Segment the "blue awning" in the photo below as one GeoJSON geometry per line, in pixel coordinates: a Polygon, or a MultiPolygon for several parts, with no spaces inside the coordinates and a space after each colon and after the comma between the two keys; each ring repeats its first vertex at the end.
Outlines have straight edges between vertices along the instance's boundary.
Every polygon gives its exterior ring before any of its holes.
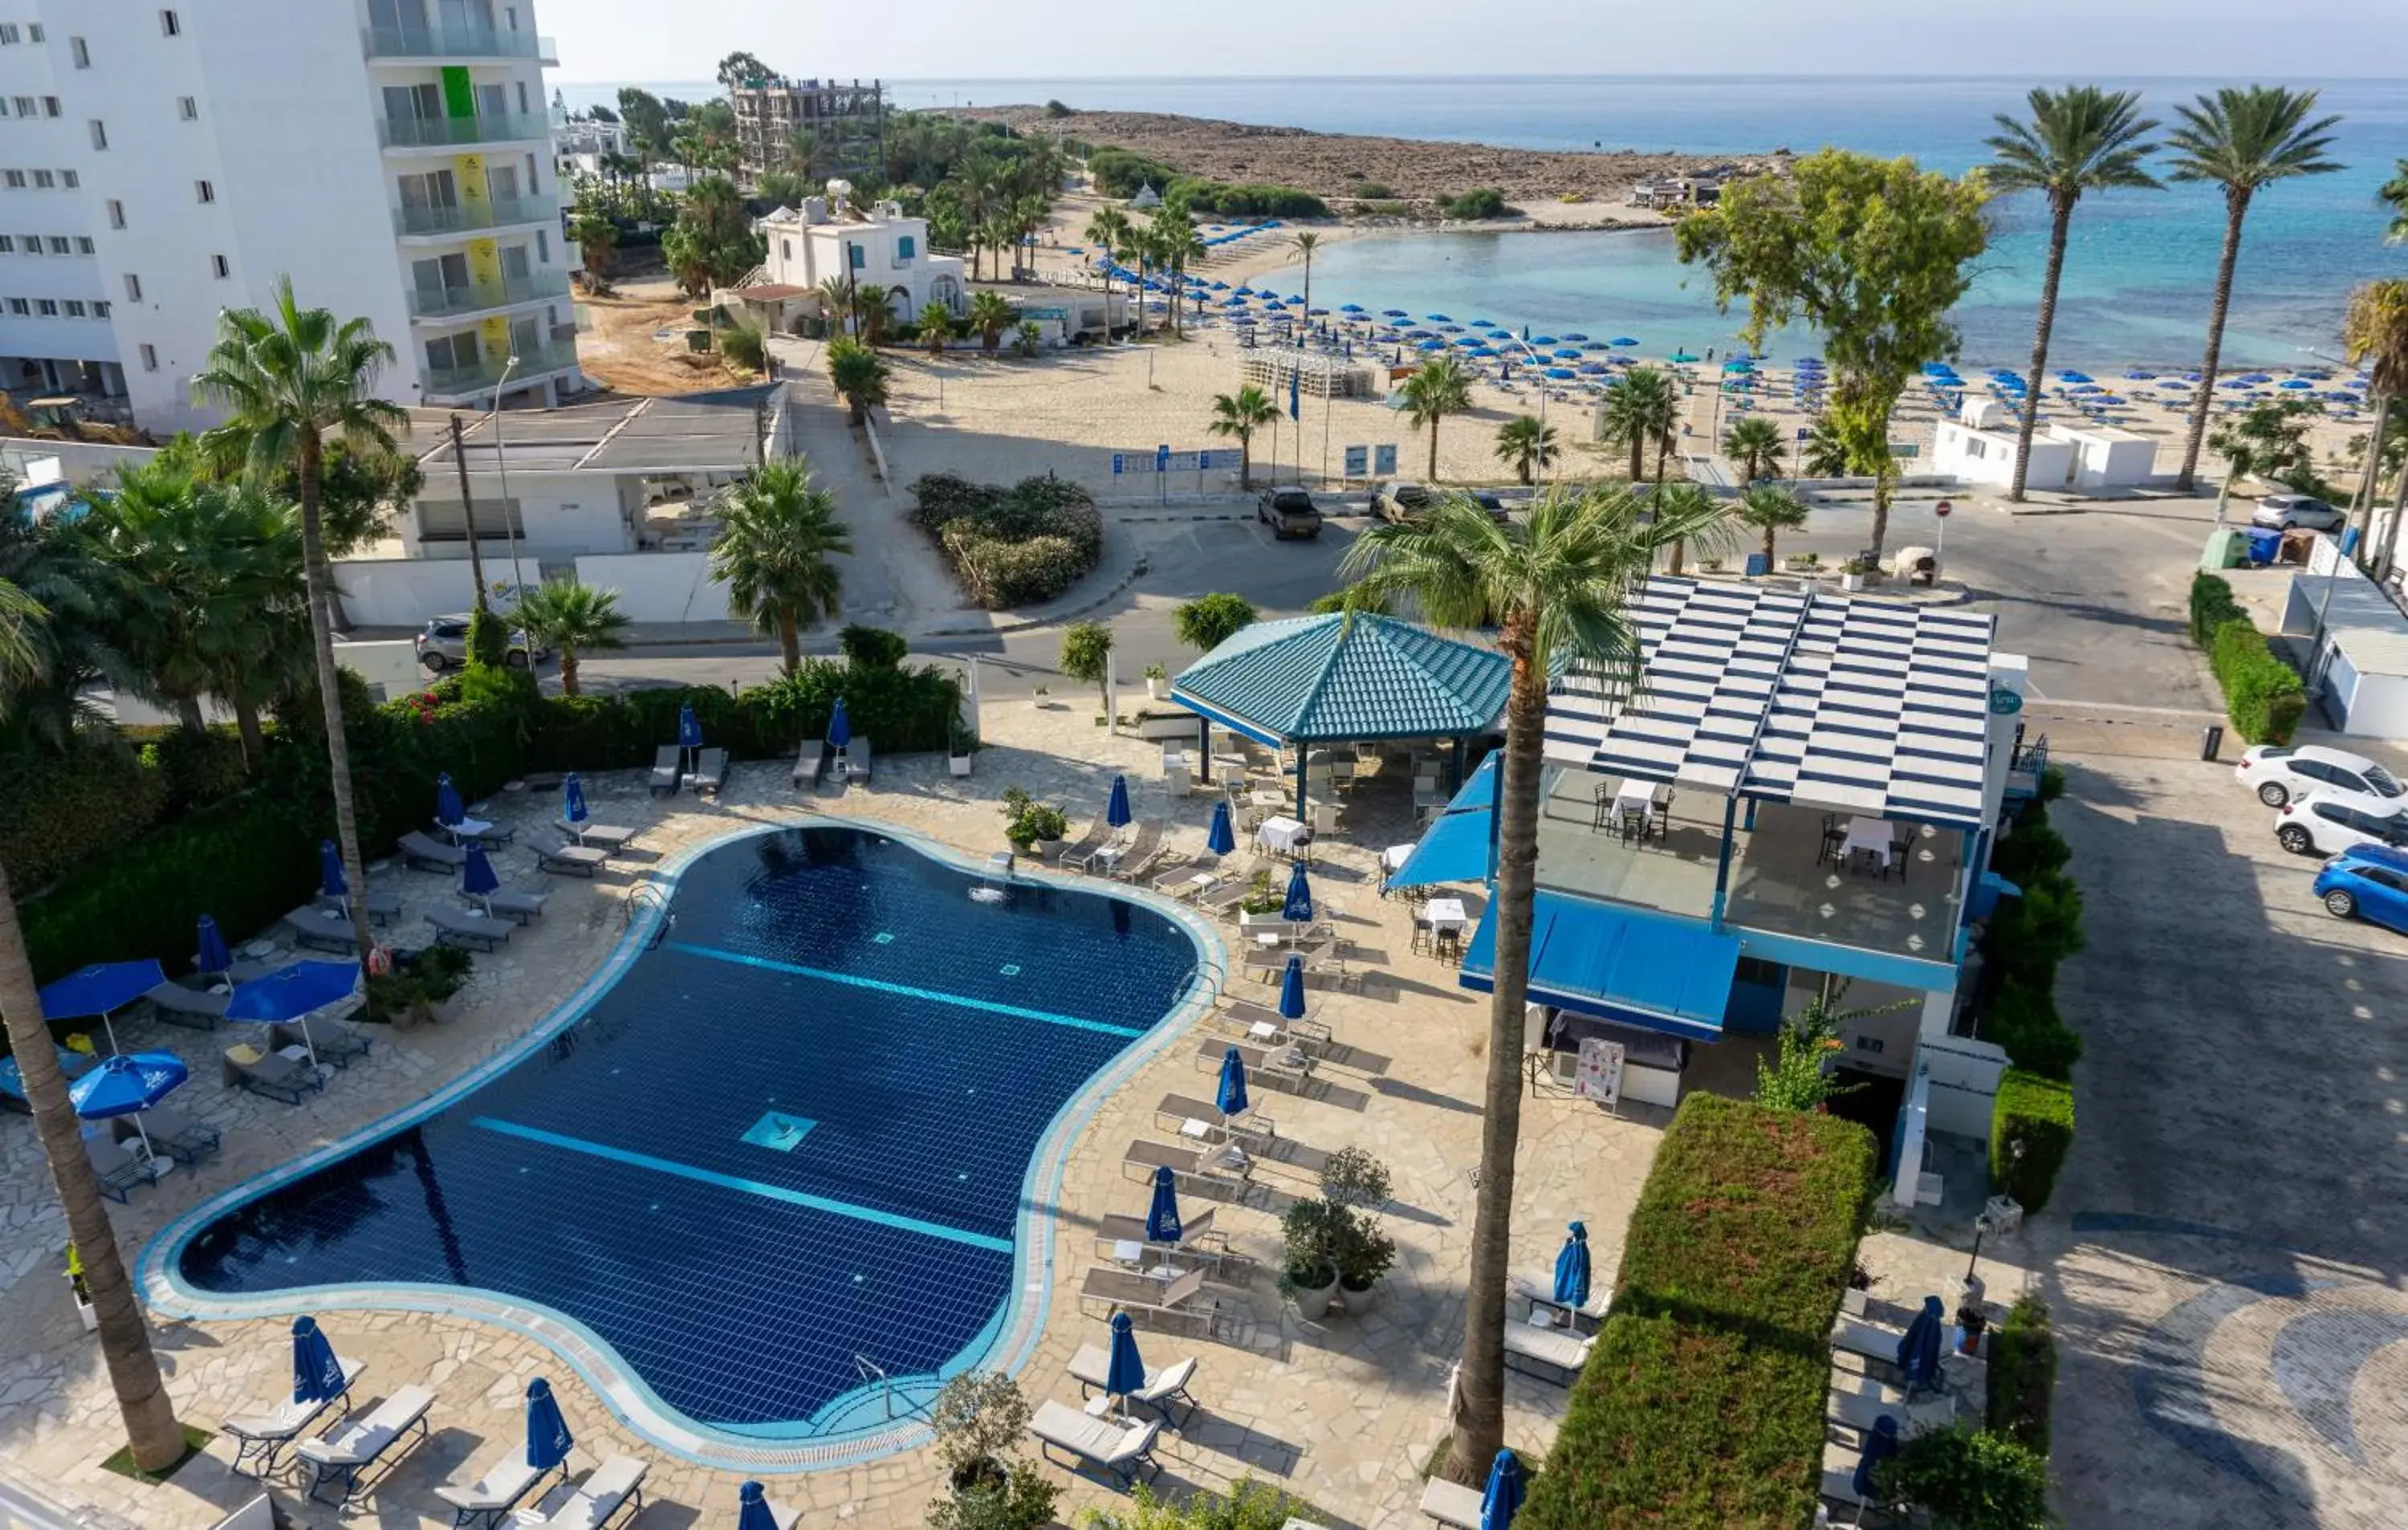
{"type": "MultiPolygon", "coordinates": [[[[1692,1039],[1719,1040],[1740,953],[1739,937],[1716,933],[1697,922],[1542,891],[1535,894],[1528,1001],[1692,1039]]],[[[1460,986],[1483,993],[1494,990],[1497,900],[1492,898],[1462,960],[1460,986]]]]}
{"type": "Polygon", "coordinates": [[[1500,753],[1492,752],[1466,781],[1398,870],[1387,879],[1388,887],[1411,887],[1450,882],[1485,882],[1490,877],[1494,814],[1500,753]]]}

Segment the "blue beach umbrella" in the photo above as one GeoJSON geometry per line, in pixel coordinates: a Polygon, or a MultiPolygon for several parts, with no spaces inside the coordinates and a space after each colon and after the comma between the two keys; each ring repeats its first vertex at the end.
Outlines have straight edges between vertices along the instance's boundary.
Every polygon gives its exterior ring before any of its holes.
{"type": "Polygon", "coordinates": [[[1391,308],[1382,311],[1382,317],[1392,319],[1402,319],[1410,317],[1406,310],[1391,308]]]}
{"type": "Polygon", "coordinates": [[[189,1074],[186,1065],[172,1053],[151,1052],[111,1056],[68,1085],[69,1098],[78,1117],[91,1122],[134,1115],[147,1155],[150,1151],[150,1143],[138,1113],[155,1106],[187,1080],[189,1074]]]}
{"type": "Polygon", "coordinates": [[[1125,775],[1115,775],[1108,798],[1106,817],[1109,826],[1117,829],[1127,825],[1132,820],[1127,786],[1125,775]]]}
{"type": "Polygon", "coordinates": [[[1153,1196],[1146,1220],[1146,1239],[1154,1242],[1176,1243],[1182,1237],[1183,1225],[1176,1200],[1176,1176],[1170,1166],[1157,1165],[1154,1178],[1153,1196]]]}
{"type": "Polygon", "coordinates": [[[1207,848],[1211,854],[1226,856],[1234,852],[1236,846],[1229,805],[1226,798],[1216,803],[1208,830],[1207,848]]]}
{"type": "Polygon", "coordinates": [[[321,841],[321,891],[324,895],[337,897],[347,895],[347,886],[342,862],[335,842],[329,838],[321,841]]]}
{"type": "Polygon", "coordinates": [[[1238,1049],[1233,1046],[1226,1050],[1219,1079],[1215,1104],[1226,1119],[1244,1113],[1249,1108],[1244,1064],[1238,1049]]]}
{"type": "Polygon", "coordinates": [[[1286,892],[1283,916],[1286,921],[1294,922],[1310,922],[1313,918],[1313,906],[1306,866],[1301,860],[1293,865],[1286,892]]]}
{"type": "Polygon", "coordinates": [[[472,840],[466,850],[466,859],[463,866],[461,891],[471,898],[482,898],[500,888],[500,881],[481,843],[472,840]]]}
{"type": "Polygon", "coordinates": [[[1575,1220],[1569,1224],[1569,1236],[1555,1261],[1553,1294],[1555,1300],[1575,1308],[1586,1305],[1591,1288],[1591,1260],[1584,1223],[1575,1220]]]}
{"type": "Polygon", "coordinates": [[[834,706],[828,724],[826,741],[830,746],[841,750],[849,746],[852,736],[848,711],[844,698],[838,697],[834,706]]]}
{"type": "Polygon", "coordinates": [[[1584,333],[1575,332],[1568,332],[1562,336],[1564,340],[1576,343],[1586,341],[1591,337],[1584,333]]]}
{"type": "Polygon", "coordinates": [[[1576,370],[1580,375],[1588,376],[1605,375],[1612,371],[1610,367],[1602,363],[1587,362],[1581,365],[1576,370]]]}
{"type": "Polygon", "coordinates": [[[292,1327],[294,1372],[294,1401],[297,1404],[329,1401],[349,1390],[342,1366],[331,1346],[311,1317],[304,1315],[295,1319],[292,1327]]]}
{"type": "Polygon", "coordinates": [[[1509,1449],[1500,1449],[1494,1460],[1486,1482],[1483,1499],[1480,1530],[1508,1530],[1525,1497],[1526,1484],[1523,1470],[1513,1451],[1509,1449]]]}
{"type": "Polygon", "coordinates": [[[236,986],[227,1005],[226,1019],[273,1023],[292,1020],[350,996],[359,984],[359,962],[310,961],[295,962],[236,986]]]}
{"type": "Polygon", "coordinates": [[[1445,323],[1438,326],[1439,332],[1443,335],[1460,335],[1466,333],[1465,326],[1452,323],[1445,323]]]}
{"type": "Polygon", "coordinates": [[[466,816],[465,806],[452,779],[447,772],[437,776],[436,817],[439,824],[448,826],[459,824],[466,816]]]}
{"type": "Polygon", "coordinates": [[[1612,346],[1617,348],[1629,348],[1638,346],[1641,342],[1637,338],[1626,336],[1618,336],[1611,339],[1608,343],[1612,346]]]}
{"type": "Polygon", "coordinates": [[[737,1530],[779,1530],[776,1517],[767,1502],[763,1484],[756,1480],[746,1480],[739,1489],[739,1510],[737,1530]]]}
{"type": "Polygon", "coordinates": [[[1434,324],[1441,324],[1454,322],[1448,315],[1441,313],[1431,313],[1424,315],[1426,322],[1434,324]]]}
{"type": "Polygon", "coordinates": [[[2301,379],[2292,379],[2282,382],[2277,385],[2282,390],[2304,390],[2313,389],[2315,385],[2312,381],[2301,379]]]}
{"type": "Polygon", "coordinates": [[[1292,954],[1285,965],[1278,1004],[1278,1011],[1283,1019],[1297,1020],[1304,1018],[1306,1013],[1306,998],[1302,957],[1292,954]]]}
{"type": "Polygon", "coordinates": [[[581,824],[588,821],[589,811],[580,777],[572,771],[566,778],[564,784],[564,801],[563,813],[564,821],[571,824],[581,824]]]}
{"type": "Polygon", "coordinates": [[[1491,329],[1498,327],[1493,321],[1483,318],[1476,318],[1469,322],[1471,326],[1475,328],[1491,329]]]}
{"type": "Polygon", "coordinates": [[[1568,361],[1579,361],[1582,357],[1582,352],[1579,349],[1571,348],[1563,348],[1555,350],[1552,353],[1554,359],[1568,361]]]}
{"type": "Polygon", "coordinates": [[[1571,380],[1578,375],[1570,368],[1557,366],[1547,368],[1543,375],[1550,379],[1560,380],[1571,380]]]}
{"type": "Polygon", "coordinates": [[[1896,1455],[1899,1449],[1899,1426],[1895,1418],[1887,1414],[1877,1416],[1872,1431],[1865,1437],[1862,1451],[1851,1480],[1851,1484],[1856,1495],[1865,1502],[1877,1502],[1879,1497],[1874,1479],[1874,1469],[1880,1463],[1896,1455]]]}
{"type": "Polygon", "coordinates": [[[1525,343],[1534,348],[1552,346],[1560,343],[1558,337],[1552,336],[1532,336],[1526,334],[1523,337],[1525,343]]]}
{"type": "Polygon", "coordinates": [[[1940,1296],[1928,1294],[1898,1346],[1897,1362],[1905,1378],[1910,1392],[1931,1385],[1936,1380],[1940,1367],[1943,1309],[1940,1296]]]}
{"type": "Polygon", "coordinates": [[[703,744],[703,732],[691,702],[681,705],[679,720],[679,744],[681,749],[700,749],[703,744]]]}
{"type": "Polygon", "coordinates": [[[574,1440],[546,1380],[538,1377],[529,1382],[526,1394],[526,1465],[539,1472],[564,1466],[574,1440]]]}
{"type": "Polygon", "coordinates": [[[204,975],[222,975],[228,971],[233,964],[231,954],[213,917],[205,913],[197,919],[195,968],[204,975]]]}
{"type": "Polygon", "coordinates": [[[1442,350],[1447,348],[1445,341],[1433,337],[1420,342],[1414,347],[1417,350],[1426,352],[1442,350]]]}
{"type": "Polygon", "coordinates": [[[1346,314],[1353,315],[1362,314],[1368,311],[1361,306],[1350,303],[1341,306],[1340,311],[1346,314]]]}
{"type": "Polygon", "coordinates": [[[2243,376],[2240,380],[2254,385],[2263,385],[2272,380],[2270,375],[2260,372],[2253,372],[2243,376]]]}
{"type": "Polygon", "coordinates": [[[145,960],[93,964],[39,989],[38,996],[44,1016],[51,1022],[93,1017],[103,1019],[111,1051],[118,1051],[110,1014],[166,981],[164,971],[157,960],[145,960]]]}
{"type": "Polygon", "coordinates": [[[1134,1334],[1133,1321],[1126,1311],[1114,1311],[1110,1322],[1110,1351],[1104,1388],[1106,1393],[1125,1398],[1145,1386],[1146,1372],[1134,1334]]]}

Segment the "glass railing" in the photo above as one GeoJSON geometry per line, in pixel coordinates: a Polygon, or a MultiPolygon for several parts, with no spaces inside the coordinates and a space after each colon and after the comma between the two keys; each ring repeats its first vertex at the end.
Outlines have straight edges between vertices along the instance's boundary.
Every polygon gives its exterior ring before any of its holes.
{"type": "Polygon", "coordinates": [[[513,369],[507,355],[491,356],[468,366],[442,368],[426,367],[423,390],[426,399],[449,398],[491,390],[500,383],[507,368],[513,383],[576,366],[578,354],[573,344],[546,344],[518,352],[518,364],[513,369]]]}
{"type": "Polygon", "coordinates": [[[395,149],[440,148],[549,138],[549,128],[541,115],[505,113],[475,117],[388,119],[379,123],[380,144],[395,149]]]}
{"type": "Polygon", "coordinates": [[[453,59],[492,57],[536,60],[549,65],[558,63],[555,39],[532,34],[490,28],[371,28],[364,33],[366,55],[373,59],[453,59]]]}
{"type": "Polygon", "coordinates": [[[484,206],[403,207],[394,213],[396,230],[405,235],[441,235],[496,228],[521,223],[558,222],[559,205],[556,197],[539,196],[493,200],[484,206]]]}
{"type": "Polygon", "coordinates": [[[436,290],[413,289],[410,295],[410,309],[414,318],[431,320],[452,318],[521,303],[565,298],[570,293],[570,284],[566,272],[549,271],[500,281],[436,290]]]}

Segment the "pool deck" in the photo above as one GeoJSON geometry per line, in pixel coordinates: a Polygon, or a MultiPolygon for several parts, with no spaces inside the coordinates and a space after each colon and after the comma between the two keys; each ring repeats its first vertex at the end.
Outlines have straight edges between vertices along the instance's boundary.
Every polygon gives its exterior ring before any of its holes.
{"type": "MultiPolygon", "coordinates": [[[[1303,1323],[1274,1292],[1279,1223],[1260,1207],[1225,1207],[1216,1220],[1262,1267],[1243,1289],[1209,1288],[1224,1313],[1210,1341],[1162,1329],[1140,1334],[1150,1366],[1199,1354],[1197,1416],[1161,1440],[1162,1489],[1223,1488],[1247,1473],[1316,1503],[1332,1528],[1416,1525],[1421,1467],[1443,1434],[1442,1394],[1460,1332],[1480,1120],[1487,999],[1457,988],[1454,968],[1411,951],[1405,904],[1376,897],[1374,866],[1380,846],[1412,837],[1405,794],[1324,847],[1313,879],[1370,971],[1359,993],[1314,992],[1340,1044],[1387,1062],[1383,1069],[1324,1065],[1329,1099],[1258,1098],[1284,1138],[1322,1150],[1359,1144],[1387,1163],[1396,1184],[1385,1223],[1400,1252],[1368,1312],[1303,1323]]],[[[624,903],[647,863],[597,879],[537,878],[523,848],[496,857],[507,881],[553,893],[546,917],[479,965],[459,1013],[443,1024],[378,1036],[377,1050],[297,1108],[219,1087],[211,1050],[230,1037],[138,1022],[117,1028],[129,1049],[169,1048],[194,1060],[195,1081],[178,1104],[225,1132],[222,1153],[109,1208],[130,1264],[158,1230],[203,1201],[379,1120],[494,1057],[577,991],[622,937],[624,903]]],[[[138,1487],[98,1467],[123,1437],[96,1344],[79,1330],[56,1261],[64,1232],[28,1120],[0,1115],[0,1480],[16,1479],[105,1526],[201,1530],[258,1490],[228,1470],[233,1446],[222,1437],[165,1487],[138,1487]]],[[[324,1324],[338,1351],[369,1366],[354,1400],[366,1403],[410,1380],[437,1390],[432,1434],[348,1520],[280,1486],[279,1502],[303,1524],[449,1525],[432,1491],[521,1447],[525,1381],[547,1375],[577,1438],[576,1469],[620,1450],[652,1462],[640,1527],[733,1523],[742,1476],[681,1460],[635,1436],[539,1340],[469,1319],[396,1310],[332,1313],[324,1324]]],[[[1102,802],[1112,770],[1126,770],[1142,815],[1162,809],[1157,745],[1097,733],[1084,706],[1041,709],[991,707],[974,778],[950,779],[941,757],[882,757],[874,789],[796,794],[782,765],[739,765],[721,802],[646,797],[639,772],[588,778],[595,821],[644,825],[640,849],[666,859],[749,824],[797,822],[812,811],[889,823],[979,859],[1000,847],[998,798],[1012,784],[1079,808],[1102,802]]],[[[1668,1113],[1633,1105],[1617,1119],[1558,1091],[1526,1098],[1513,1239],[1517,1269],[1547,1270],[1568,1220],[1588,1223],[1599,1282],[1611,1282],[1625,1225],[1668,1113]]],[[[1098,1216],[1144,1210],[1145,1187],[1123,1175],[1121,1151],[1133,1136],[1162,1139],[1154,1107],[1165,1093],[1209,1094],[1191,1044],[1172,1044],[1111,1093],[1075,1141],[1062,1176],[1046,1325],[1018,1380],[1031,1401],[1080,1399],[1067,1362],[1105,1330],[1076,1300],[1098,1216]]],[[[291,1383],[286,1321],[155,1323],[153,1336],[181,1416],[203,1428],[265,1406],[291,1383]]],[[[864,1464],[768,1478],[771,1498],[804,1510],[807,1524],[918,1525],[940,1481],[932,1451],[920,1447],[864,1464]]],[[[1565,1406],[1565,1390],[1509,1373],[1509,1443],[1542,1457],[1565,1406]]],[[[449,894],[450,879],[394,867],[374,878],[408,899],[398,937],[417,943],[423,907],[449,894]]],[[[1895,1267],[1901,1298],[1932,1247],[1885,1235],[1867,1243],[1866,1263],[1895,1267]]],[[[1199,791],[1173,807],[1172,848],[1198,851],[1212,799],[1199,791]]],[[[1100,1483],[1047,1467],[1067,1488],[1057,1516],[1067,1524],[1117,1495],[1100,1483]]],[[[1310,1181],[1270,1166],[1257,1180],[1273,1189],[1310,1193],[1310,1181]]],[[[506,821],[528,822],[540,808],[507,794],[495,804],[506,821]]],[[[1994,1299],[2014,1278],[1985,1252],[1994,1299]]],[[[1260,982],[1238,977],[1239,996],[1268,997],[1260,982]]]]}

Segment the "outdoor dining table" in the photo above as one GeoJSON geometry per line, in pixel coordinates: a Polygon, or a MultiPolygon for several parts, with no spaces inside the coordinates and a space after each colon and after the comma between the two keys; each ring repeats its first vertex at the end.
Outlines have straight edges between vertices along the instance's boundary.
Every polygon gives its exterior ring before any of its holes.
{"type": "Polygon", "coordinates": [[[1434,930],[1452,930],[1459,935],[1469,923],[1467,910],[1461,898],[1432,898],[1426,907],[1425,917],[1434,930]]]}
{"type": "Polygon", "coordinates": [[[1309,842],[1311,832],[1306,824],[1293,818],[1278,815],[1267,819],[1255,831],[1258,846],[1276,854],[1290,855],[1302,844],[1309,842]]]}
{"type": "Polygon", "coordinates": [[[1885,820],[1857,816],[1850,819],[1846,826],[1842,853],[1843,862],[1854,857],[1860,851],[1870,854],[1877,865],[1885,870],[1890,863],[1893,828],[1885,820]]]}

